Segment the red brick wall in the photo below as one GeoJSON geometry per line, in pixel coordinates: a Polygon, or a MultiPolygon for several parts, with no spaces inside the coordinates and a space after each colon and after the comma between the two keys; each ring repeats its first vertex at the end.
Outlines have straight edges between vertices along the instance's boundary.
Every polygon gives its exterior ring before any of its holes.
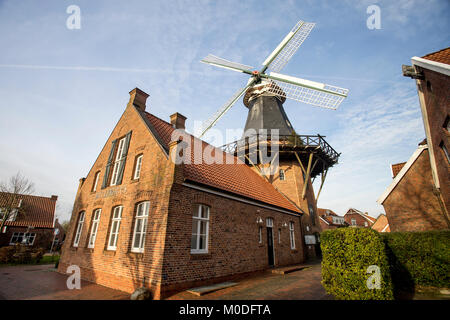
{"type": "Polygon", "coordinates": [[[344,215],[345,223],[346,221],[351,228],[352,224],[352,221],[350,220],[355,219],[356,221],[356,225],[359,227],[364,227],[370,228],[373,223],[372,223],[368,220],[360,215],[361,214],[353,213],[347,213],[344,215]],[[365,226],[365,225],[365,221],[369,225],[365,226]]]}
{"type": "MultiPolygon", "coordinates": [[[[34,248],[39,248],[50,249],[51,243],[53,239],[53,229],[35,228],[28,231],[31,233],[36,233],[35,241],[32,246],[34,248]]],[[[24,227],[12,227],[8,226],[6,233],[0,233],[0,247],[4,246],[8,246],[12,237],[14,232],[20,232],[25,233],[28,229],[24,227]]]]}
{"type": "Polygon", "coordinates": [[[387,198],[383,204],[390,226],[391,232],[402,231],[419,231],[445,229],[447,226],[444,218],[437,198],[433,191],[433,185],[428,150],[424,150],[399,183],[387,198]]]}
{"type": "Polygon", "coordinates": [[[450,167],[448,161],[439,145],[442,141],[450,152],[450,135],[448,131],[443,128],[446,117],[450,115],[450,77],[427,69],[421,69],[426,79],[419,81],[418,90],[423,93],[431,136],[431,141],[428,141],[428,144],[432,143],[437,169],[438,178],[440,182],[441,192],[447,211],[450,212],[450,167]]]}
{"type": "Polygon", "coordinates": [[[249,272],[261,270],[268,266],[266,229],[263,227],[263,244],[258,244],[258,232],[257,217],[264,219],[271,216],[274,220],[275,265],[283,265],[302,262],[304,254],[299,217],[286,214],[214,195],[182,186],[183,176],[183,165],[175,166],[169,161],[139,117],[138,112],[129,104],[86,178],[80,185],[76,198],[69,228],[63,248],[58,271],[65,274],[68,266],[73,264],[80,266],[82,278],[110,287],[130,292],[142,285],[145,277],[145,285],[152,289],[155,298],[160,298],[169,292],[204,282],[217,281],[249,272]],[[130,129],[133,130],[122,184],[101,189],[101,184],[112,141],[126,134],[130,129]],[[197,201],[211,206],[208,255],[190,255],[190,241],[192,229],[192,207],[197,201]],[[151,201],[144,253],[138,254],[130,252],[136,204],[145,200],[151,201]],[[106,249],[110,226],[112,209],[117,205],[123,205],[122,217],[117,248],[114,252],[106,249]],[[89,234],[93,213],[98,207],[102,210],[94,249],[87,248],[89,234]],[[79,214],[84,209],[86,215],[80,242],[78,247],[72,247],[79,214]],[[143,153],[143,158],[140,181],[131,180],[135,155],[143,153]],[[296,250],[290,250],[289,228],[281,227],[283,222],[295,221],[296,250]],[[91,192],[95,174],[99,169],[101,172],[96,192],[91,192]],[[282,228],[282,243],[278,245],[278,228],[282,228]]]}

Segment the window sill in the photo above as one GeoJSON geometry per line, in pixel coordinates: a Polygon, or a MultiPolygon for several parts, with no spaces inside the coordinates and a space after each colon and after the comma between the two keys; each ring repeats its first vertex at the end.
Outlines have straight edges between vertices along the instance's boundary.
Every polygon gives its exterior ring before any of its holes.
{"type": "Polygon", "coordinates": [[[193,260],[207,260],[212,258],[211,254],[206,252],[204,253],[199,253],[191,252],[190,255],[190,259],[193,260]]]}
{"type": "Polygon", "coordinates": [[[116,249],[105,249],[103,252],[104,255],[111,256],[115,256],[116,254],[116,249]]]}
{"type": "Polygon", "coordinates": [[[136,178],[138,179],[131,179],[131,182],[129,183],[138,183],[140,180],[140,178],[136,178]]]}

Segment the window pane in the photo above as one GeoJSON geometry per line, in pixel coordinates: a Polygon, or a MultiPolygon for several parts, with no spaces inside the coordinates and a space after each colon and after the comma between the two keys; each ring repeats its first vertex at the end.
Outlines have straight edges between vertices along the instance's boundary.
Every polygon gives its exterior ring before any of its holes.
{"type": "Polygon", "coordinates": [[[194,233],[191,237],[191,249],[197,249],[197,235],[194,235],[194,233]]]}
{"type": "Polygon", "coordinates": [[[135,239],[133,244],[133,248],[139,248],[140,241],[141,237],[140,233],[135,233],[135,239]]]}
{"type": "Polygon", "coordinates": [[[206,249],[206,237],[205,235],[201,235],[200,237],[199,235],[199,249],[206,249]]]}
{"type": "Polygon", "coordinates": [[[206,235],[207,229],[207,222],[205,221],[201,221],[200,224],[200,234],[205,235],[206,235]]]}
{"type": "Polygon", "coordinates": [[[192,232],[193,234],[197,234],[198,228],[198,220],[194,219],[193,218],[192,225],[192,232]]]}
{"type": "Polygon", "coordinates": [[[135,231],[136,233],[140,233],[142,230],[142,219],[137,219],[136,222],[136,227],[135,231]]]}

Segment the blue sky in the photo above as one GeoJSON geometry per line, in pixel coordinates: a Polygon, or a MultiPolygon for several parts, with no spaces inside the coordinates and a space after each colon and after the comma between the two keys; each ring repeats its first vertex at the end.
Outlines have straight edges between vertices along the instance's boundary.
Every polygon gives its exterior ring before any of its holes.
{"type": "MultiPolygon", "coordinates": [[[[210,53],[227,59],[260,68],[262,62],[299,19],[316,23],[316,27],[281,73],[349,88],[349,96],[337,111],[318,108],[292,101],[285,102],[285,111],[299,134],[321,134],[342,155],[339,164],[331,169],[317,206],[332,209],[341,215],[351,206],[376,216],[384,210],[375,202],[391,181],[390,164],[407,160],[425,135],[414,81],[401,75],[401,64],[410,64],[411,56],[420,56],[447,47],[450,42],[450,6],[448,1],[163,1],[0,1],[0,132],[1,138],[0,181],[19,171],[35,182],[36,194],[47,196],[59,194],[57,214],[63,221],[69,219],[79,179],[86,175],[124,109],[131,89],[138,87],[150,94],[146,110],[166,120],[174,111],[187,115],[187,128],[192,132],[194,120],[205,120],[227,101],[231,95],[246,83],[247,76],[202,64],[198,61],[210,53]],[[81,30],[71,30],[66,27],[66,8],[73,4],[81,8],[81,30]],[[369,30],[366,25],[368,5],[377,4],[381,10],[381,30],[369,30]]],[[[241,100],[221,120],[215,128],[224,132],[226,128],[243,129],[247,113],[241,100]]]]}

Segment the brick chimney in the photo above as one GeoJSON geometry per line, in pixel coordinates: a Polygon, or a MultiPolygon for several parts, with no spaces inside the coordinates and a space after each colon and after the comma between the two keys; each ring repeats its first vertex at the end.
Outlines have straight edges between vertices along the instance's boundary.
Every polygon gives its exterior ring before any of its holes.
{"type": "Polygon", "coordinates": [[[181,129],[184,130],[185,128],[185,121],[187,118],[179,113],[177,112],[170,116],[170,121],[173,127],[177,129],[181,129]]]}
{"type": "Polygon", "coordinates": [[[58,196],[57,195],[53,195],[52,194],[51,199],[56,201],[58,198],[58,196]]]}
{"type": "Polygon", "coordinates": [[[143,111],[145,111],[146,107],[146,101],[149,95],[143,91],[138,88],[135,88],[129,92],[130,95],[130,99],[128,104],[132,104],[138,107],[143,111]]]}

